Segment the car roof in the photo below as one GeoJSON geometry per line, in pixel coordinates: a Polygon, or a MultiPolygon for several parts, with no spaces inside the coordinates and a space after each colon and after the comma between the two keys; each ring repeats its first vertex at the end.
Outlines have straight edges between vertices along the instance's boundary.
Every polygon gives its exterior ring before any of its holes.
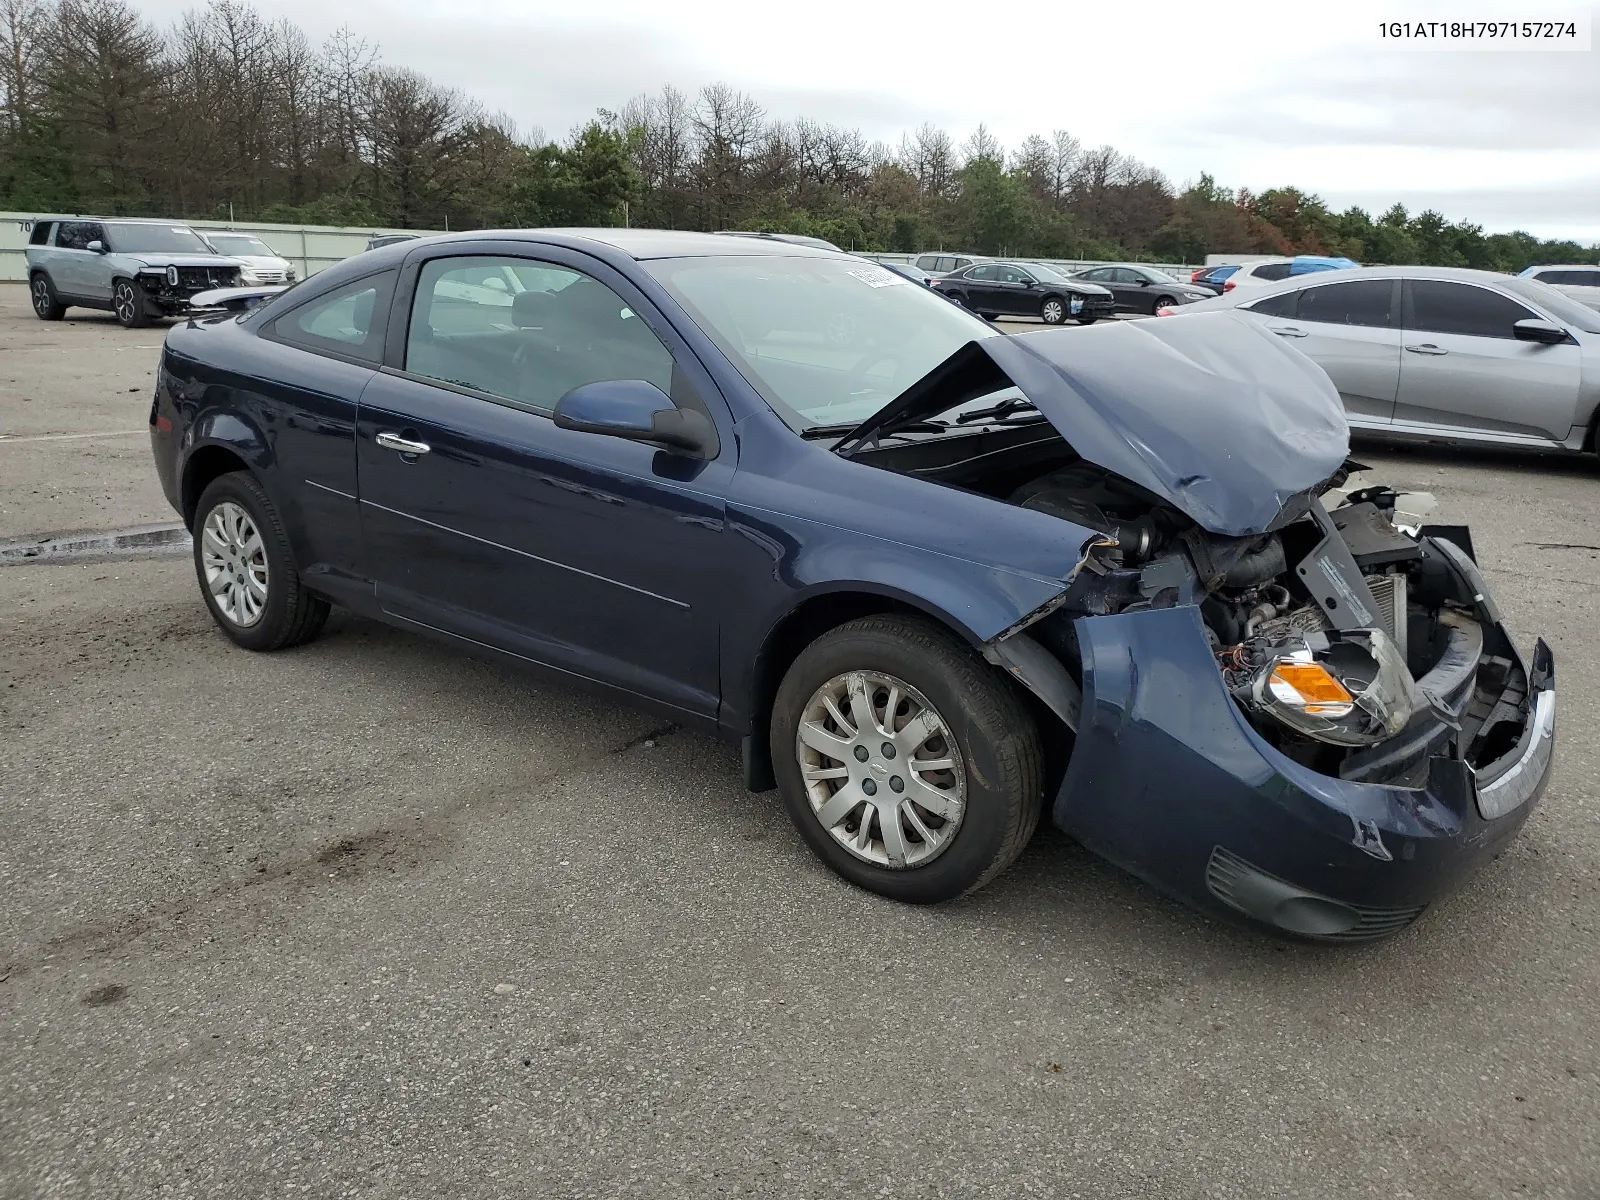
{"type": "Polygon", "coordinates": [[[1527,268],[1519,274],[1530,275],[1536,272],[1548,270],[1600,270],[1600,264],[1592,263],[1574,263],[1570,264],[1538,264],[1527,268]]]}
{"type": "Polygon", "coordinates": [[[190,228],[190,223],[185,219],[138,217],[103,216],[76,214],[51,214],[31,218],[35,223],[51,221],[76,221],[127,224],[146,224],[166,226],[175,225],[190,228]]]}
{"type": "MultiPolygon", "coordinates": [[[[499,240],[561,245],[576,249],[590,249],[597,243],[637,260],[689,257],[773,256],[785,257],[811,257],[837,259],[839,252],[766,237],[728,237],[717,234],[669,230],[607,228],[535,228],[527,229],[481,230],[411,239],[403,246],[406,255],[423,245],[465,241],[499,240]]],[[[369,253],[401,249],[398,245],[369,253]]]]}

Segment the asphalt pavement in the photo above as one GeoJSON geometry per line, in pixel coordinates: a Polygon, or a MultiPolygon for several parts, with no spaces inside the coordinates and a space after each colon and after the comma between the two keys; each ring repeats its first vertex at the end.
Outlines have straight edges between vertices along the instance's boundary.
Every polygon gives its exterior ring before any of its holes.
{"type": "MultiPolygon", "coordinates": [[[[735,750],[604,699],[460,656],[453,649],[341,613],[311,645],[264,657],[233,648],[210,624],[186,558],[0,566],[0,1197],[1000,1197],[1600,1197],[1600,758],[1592,732],[1600,718],[1600,469],[1592,460],[1358,448],[1379,479],[1436,494],[1439,520],[1466,523],[1518,638],[1547,637],[1557,654],[1559,773],[1521,837],[1467,887],[1390,942],[1360,949],[1286,944],[1196,917],[1046,829],[1012,870],[974,898],[936,908],[904,907],[849,887],[808,854],[774,798],[742,790],[735,750]]],[[[98,313],[40,326],[12,287],[0,288],[0,540],[170,520],[142,440],[160,331],[122,331],[98,313]]]]}

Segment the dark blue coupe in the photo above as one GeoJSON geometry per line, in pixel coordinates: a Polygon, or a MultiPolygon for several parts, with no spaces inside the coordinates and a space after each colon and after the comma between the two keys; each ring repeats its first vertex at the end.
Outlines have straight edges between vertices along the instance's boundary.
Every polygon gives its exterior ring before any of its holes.
{"type": "Polygon", "coordinates": [[[1108,858],[1187,901],[1304,937],[1355,941],[1396,932],[1506,844],[1540,797],[1553,755],[1553,664],[1543,643],[1526,659],[1509,638],[1462,527],[1416,527],[1393,490],[1353,487],[1340,397],[1311,360],[1231,313],[1010,336],[866,260],[769,240],[633,230],[536,230],[415,239],[348,259],[241,315],[192,320],[168,333],[151,416],[153,454],[166,494],[192,530],[201,593],[220,629],[243,648],[270,651],[314,638],[332,604],[603,688],[739,742],[749,787],[778,789],[801,835],[834,870],[863,887],[910,902],[944,901],[983,886],[1020,854],[1046,807],[1057,824],[1108,858]]]}

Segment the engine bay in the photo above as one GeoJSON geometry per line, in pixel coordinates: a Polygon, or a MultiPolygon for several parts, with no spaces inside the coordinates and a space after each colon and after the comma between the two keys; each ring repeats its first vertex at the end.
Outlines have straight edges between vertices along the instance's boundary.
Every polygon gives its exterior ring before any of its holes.
{"type": "Polygon", "coordinates": [[[1487,769],[1516,745],[1522,727],[1521,702],[1529,686],[1473,561],[1470,537],[1464,528],[1421,524],[1433,498],[1402,494],[1383,486],[1358,486],[1363,465],[1349,461],[1322,485],[1290,501],[1265,533],[1240,538],[1212,534],[1167,501],[1079,457],[1050,426],[1036,421],[1011,428],[883,446],[862,459],[939,483],[966,488],[1097,531],[1062,604],[1027,628],[1074,676],[1082,669],[1073,626],[1077,618],[1196,604],[1227,692],[1259,733],[1281,753],[1324,774],[1354,780],[1420,787],[1430,758],[1444,754],[1487,769]]]}

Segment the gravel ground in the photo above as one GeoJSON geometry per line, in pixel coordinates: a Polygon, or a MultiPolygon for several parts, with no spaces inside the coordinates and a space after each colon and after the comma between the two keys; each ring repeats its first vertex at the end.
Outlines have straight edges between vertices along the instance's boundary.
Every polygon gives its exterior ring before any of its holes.
{"type": "MultiPolygon", "coordinates": [[[[743,792],[733,750],[637,712],[342,614],[319,642],[273,657],[245,654],[213,631],[185,559],[0,567],[0,1197],[428,1196],[1357,1197],[1600,1196],[1599,758],[1591,732],[1600,717],[1600,472],[1592,461],[1362,449],[1384,480],[1438,494],[1441,520],[1466,521],[1518,636],[1546,635],[1557,652],[1562,717],[1558,776],[1520,839],[1461,893],[1389,943],[1357,950],[1287,945],[1204,921],[1046,830],[998,883],[959,904],[916,910],[851,889],[809,857],[772,796],[743,792]]],[[[138,438],[20,439],[141,429],[159,334],[121,331],[97,316],[56,326],[31,324],[20,288],[0,290],[0,435],[0,531],[0,537],[169,519],[138,438]]]]}

